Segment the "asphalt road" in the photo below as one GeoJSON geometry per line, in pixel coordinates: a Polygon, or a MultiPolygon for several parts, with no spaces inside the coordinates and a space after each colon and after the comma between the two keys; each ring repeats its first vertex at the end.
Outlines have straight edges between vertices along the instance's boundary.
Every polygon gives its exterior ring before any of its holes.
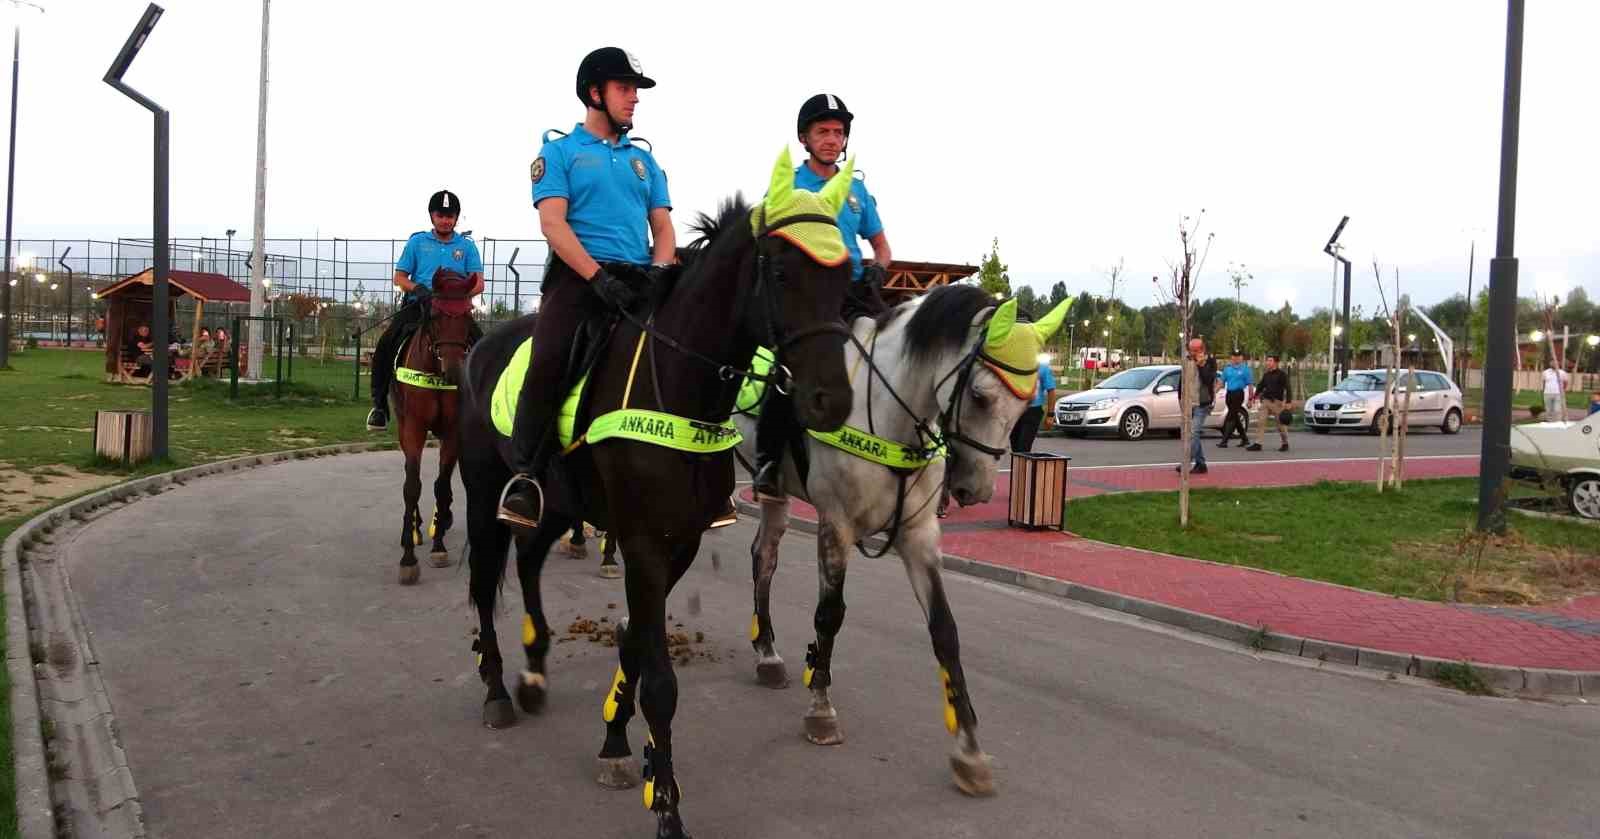
{"type": "MultiPolygon", "coordinates": [[[[848,618],[836,652],[834,697],[848,742],[832,748],[809,745],[800,735],[806,692],[756,687],[748,642],[750,524],[715,533],[668,606],[687,632],[706,634],[694,662],[682,668],[675,735],[688,825],[696,837],[1121,837],[1126,836],[1467,837],[1600,836],[1600,708],[1473,697],[1415,682],[1254,654],[1117,615],[952,575],[947,579],[985,747],[993,757],[999,795],[979,801],[962,797],[949,779],[937,673],[922,618],[896,561],[855,559],[848,578],[848,618]]],[[[649,837],[654,829],[636,791],[606,792],[591,780],[601,737],[600,702],[615,664],[614,651],[584,639],[558,644],[552,657],[552,697],[544,714],[502,732],[482,729],[463,570],[427,567],[417,588],[395,584],[401,455],[384,453],[295,462],[196,482],[107,515],[79,530],[64,548],[153,836],[411,837],[415,836],[649,837]]],[[[798,677],[816,588],[814,542],[791,533],[772,598],[781,651],[798,677]]],[[[621,614],[622,584],[594,577],[594,563],[552,557],[544,578],[552,624],[621,614]]],[[[519,608],[503,609],[501,638],[516,639],[519,608]]],[[[631,732],[636,753],[645,738],[641,716],[631,732]]],[[[514,574],[504,594],[520,604],[514,574]]]]}
{"type": "MultiPolygon", "coordinates": [[[[1123,441],[1110,434],[1085,438],[1041,437],[1036,440],[1034,449],[1072,456],[1072,467],[1176,463],[1181,453],[1181,442],[1163,432],[1156,432],[1139,442],[1123,441]]],[[[1206,457],[1209,462],[1224,462],[1262,460],[1377,457],[1379,443],[1378,438],[1359,433],[1316,434],[1308,431],[1290,432],[1290,452],[1277,452],[1278,438],[1274,434],[1261,452],[1246,452],[1235,441],[1226,449],[1217,449],[1221,435],[1210,429],[1205,435],[1206,457]]],[[[1435,429],[1414,429],[1406,436],[1407,456],[1454,455],[1478,456],[1481,448],[1481,428],[1467,425],[1457,435],[1446,435],[1435,429]]]]}

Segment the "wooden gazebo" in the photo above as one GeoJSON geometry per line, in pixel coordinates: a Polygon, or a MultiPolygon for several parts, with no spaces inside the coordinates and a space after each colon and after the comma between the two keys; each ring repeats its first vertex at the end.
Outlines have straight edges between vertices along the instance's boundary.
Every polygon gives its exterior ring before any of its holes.
{"type": "MultiPolygon", "coordinates": [[[[113,284],[98,292],[97,299],[106,302],[105,371],[109,381],[127,381],[122,353],[123,347],[140,326],[150,326],[152,319],[153,269],[147,269],[113,284]]],[[[187,295],[195,300],[195,311],[191,334],[191,347],[198,344],[204,306],[208,303],[249,302],[249,289],[220,274],[169,270],[169,324],[175,317],[177,298],[187,295]]],[[[186,374],[189,378],[198,374],[202,359],[192,359],[186,374]]],[[[167,340],[169,336],[152,336],[153,340],[167,340]]]]}
{"type": "Polygon", "coordinates": [[[915,296],[923,294],[935,287],[957,282],[978,272],[978,267],[969,265],[926,262],[911,262],[896,260],[887,268],[887,278],[881,293],[888,304],[895,305],[915,296]]]}

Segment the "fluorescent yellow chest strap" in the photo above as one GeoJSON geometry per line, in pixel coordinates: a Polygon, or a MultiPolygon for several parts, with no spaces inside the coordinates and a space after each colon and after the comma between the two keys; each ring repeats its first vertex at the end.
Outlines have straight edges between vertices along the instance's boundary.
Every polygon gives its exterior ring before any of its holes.
{"type": "Polygon", "coordinates": [[[414,387],[433,390],[446,391],[457,391],[457,386],[448,383],[443,374],[425,372],[399,366],[395,371],[396,381],[414,387]]]}
{"type": "Polygon", "coordinates": [[[826,444],[866,460],[896,469],[919,469],[944,456],[945,448],[923,449],[873,435],[858,428],[846,425],[833,432],[806,431],[810,436],[826,444]]]}

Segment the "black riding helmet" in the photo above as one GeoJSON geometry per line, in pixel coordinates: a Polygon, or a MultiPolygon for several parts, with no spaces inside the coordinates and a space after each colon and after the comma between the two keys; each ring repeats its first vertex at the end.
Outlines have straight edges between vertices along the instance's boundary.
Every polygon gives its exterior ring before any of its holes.
{"type": "Polygon", "coordinates": [[[633,82],[638,88],[653,88],[657,82],[643,74],[641,65],[632,54],[618,47],[603,47],[590,52],[581,63],[577,74],[576,91],[579,98],[589,108],[603,109],[598,105],[594,104],[589,95],[589,87],[596,86],[603,88],[605,82],[612,80],[633,82]]]}
{"type": "Polygon", "coordinates": [[[853,115],[842,100],[832,94],[820,93],[808,98],[800,108],[797,121],[797,134],[803,136],[812,123],[824,119],[839,119],[843,124],[844,132],[847,139],[850,134],[853,115]]]}
{"type": "Polygon", "coordinates": [[[448,190],[440,190],[432,195],[429,201],[428,208],[430,214],[436,212],[447,215],[460,216],[460,202],[458,196],[448,190]]]}

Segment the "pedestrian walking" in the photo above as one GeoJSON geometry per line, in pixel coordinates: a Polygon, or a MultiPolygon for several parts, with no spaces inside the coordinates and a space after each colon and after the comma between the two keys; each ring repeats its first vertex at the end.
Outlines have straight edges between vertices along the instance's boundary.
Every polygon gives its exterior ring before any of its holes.
{"type": "Polygon", "coordinates": [[[1222,441],[1218,444],[1218,448],[1227,448],[1232,435],[1237,432],[1242,446],[1250,444],[1247,433],[1248,421],[1248,414],[1245,407],[1251,386],[1252,374],[1249,367],[1245,362],[1241,351],[1235,350],[1231,353],[1230,362],[1220,373],[1226,392],[1225,398],[1227,411],[1222,428],[1222,441]]]}
{"type": "MultiPolygon", "coordinates": [[[[1189,458],[1192,463],[1191,474],[1205,474],[1208,470],[1201,440],[1201,435],[1206,421],[1209,417],[1214,404],[1216,392],[1220,385],[1216,360],[1208,354],[1204,342],[1197,338],[1191,340],[1188,346],[1190,355],[1197,367],[1198,390],[1195,403],[1191,408],[1189,420],[1191,427],[1189,458]]],[[[1180,377],[1180,400],[1182,394],[1180,377]]],[[[1180,464],[1177,471],[1183,470],[1180,464]]]]}
{"type": "Polygon", "coordinates": [[[1279,367],[1280,357],[1275,354],[1268,354],[1265,360],[1266,368],[1255,388],[1254,398],[1261,408],[1257,439],[1247,447],[1247,451],[1261,451],[1267,434],[1269,421],[1276,424],[1281,443],[1277,451],[1284,452],[1289,450],[1287,424],[1283,418],[1286,414],[1292,418],[1290,411],[1292,400],[1289,380],[1286,373],[1279,367]]]}

